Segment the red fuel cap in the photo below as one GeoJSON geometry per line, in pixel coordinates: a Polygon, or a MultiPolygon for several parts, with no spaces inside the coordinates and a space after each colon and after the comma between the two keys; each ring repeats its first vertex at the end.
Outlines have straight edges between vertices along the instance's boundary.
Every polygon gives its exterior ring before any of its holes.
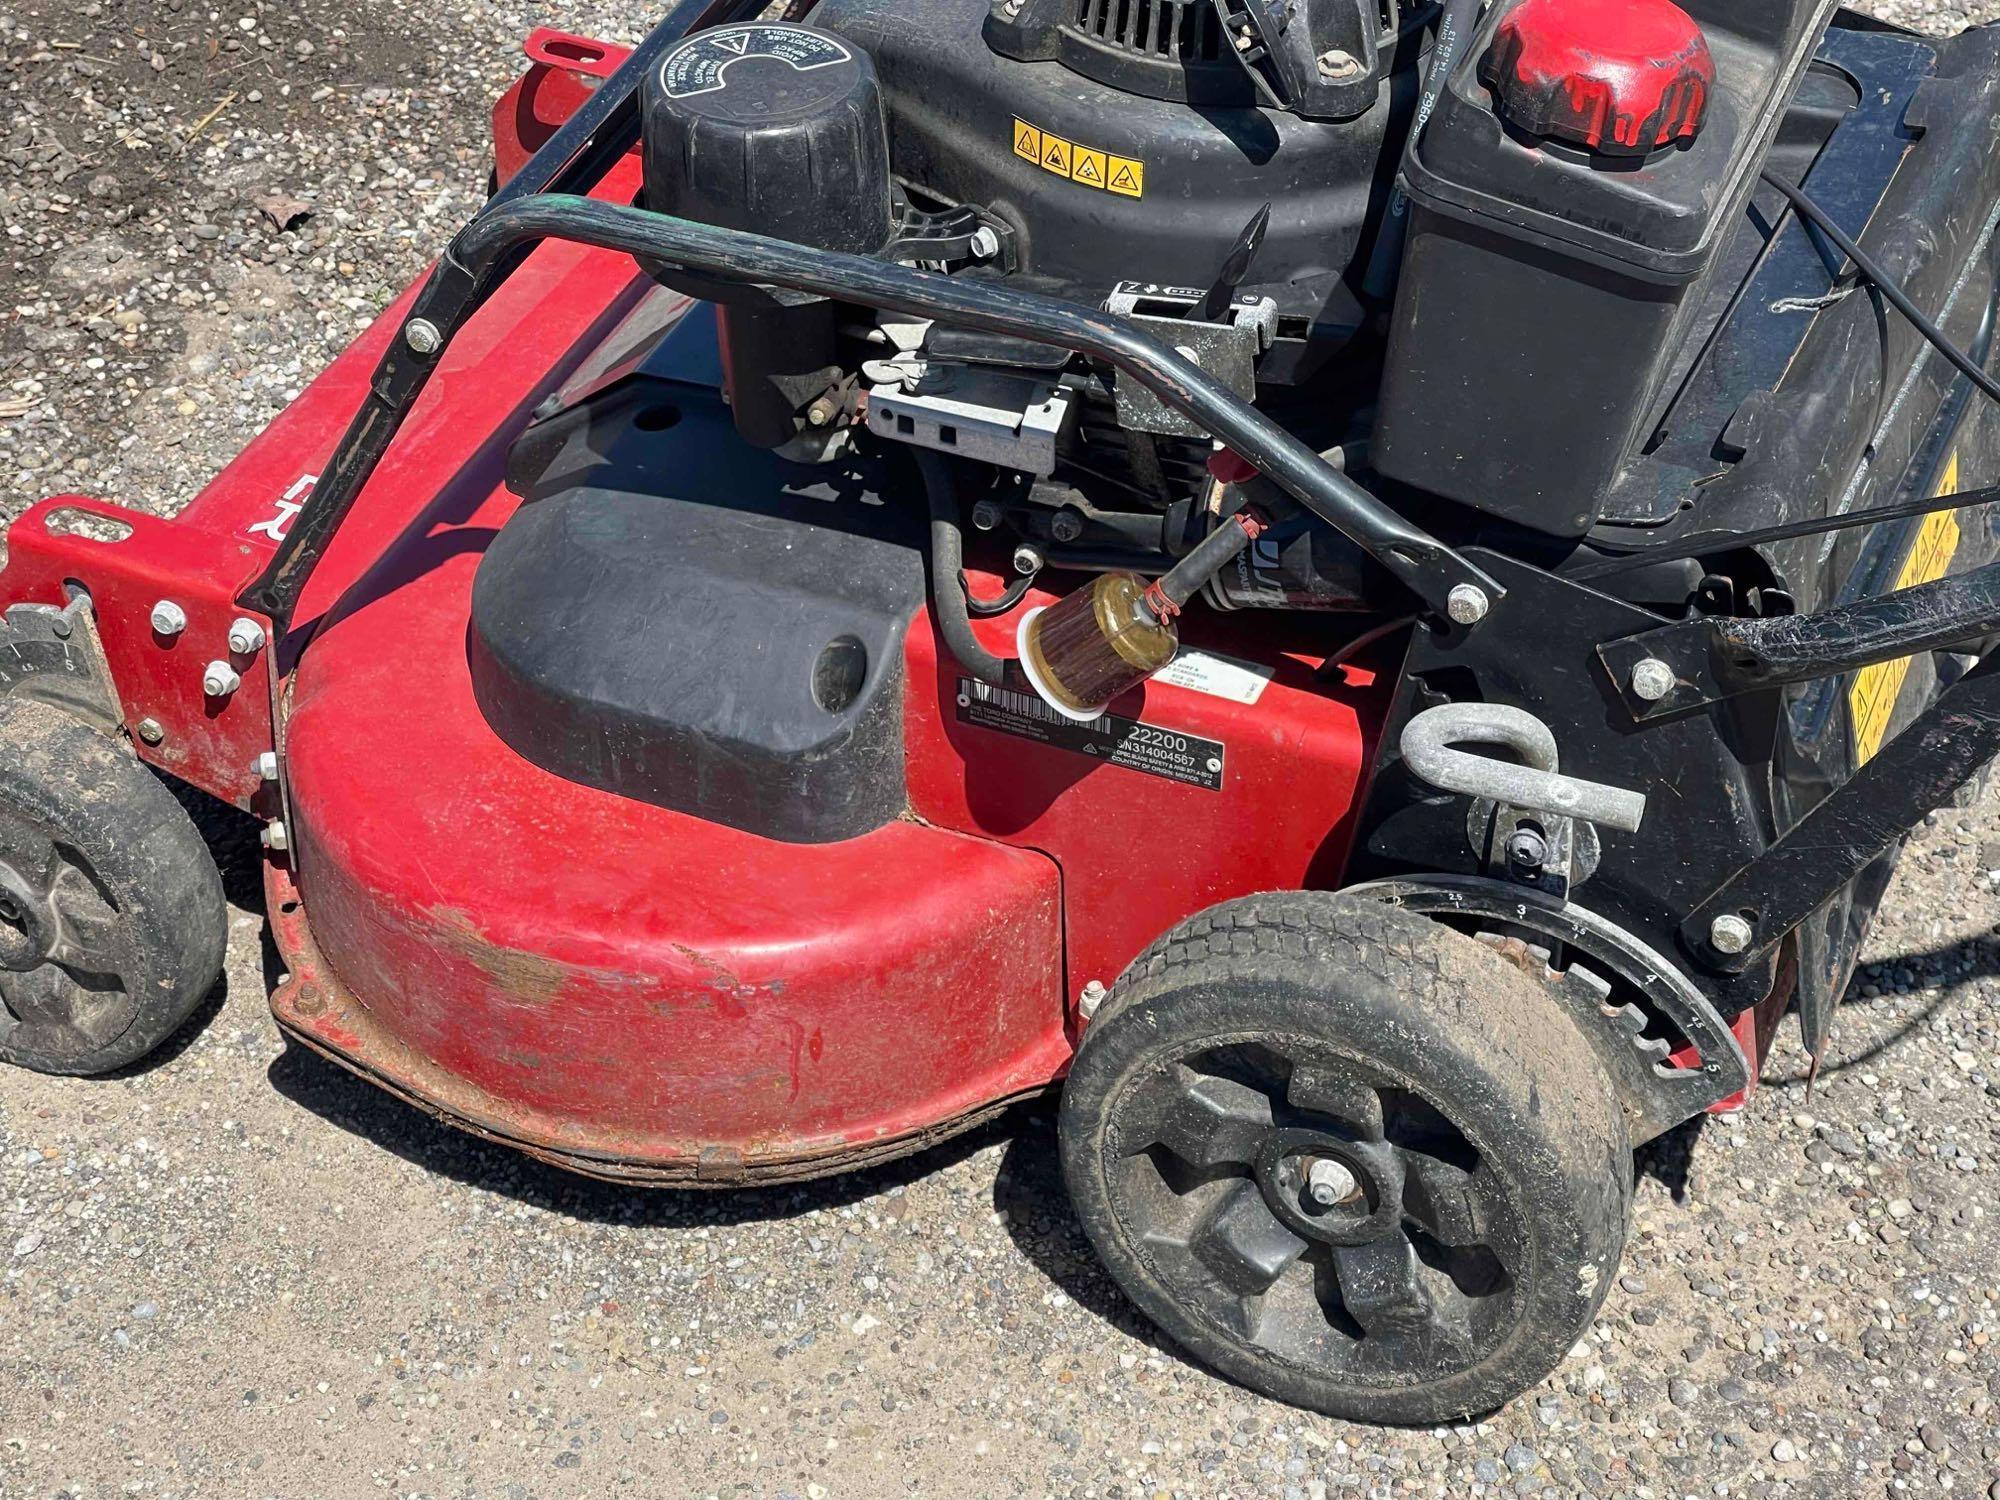
{"type": "Polygon", "coordinates": [[[1693,138],[1699,130],[1717,73],[1711,51],[1698,24],[1672,0],[1523,0],[1502,21],[1480,68],[1481,81],[1493,92],[1498,110],[1513,126],[1531,135],[1569,142],[1607,155],[1643,155],[1693,138]]]}

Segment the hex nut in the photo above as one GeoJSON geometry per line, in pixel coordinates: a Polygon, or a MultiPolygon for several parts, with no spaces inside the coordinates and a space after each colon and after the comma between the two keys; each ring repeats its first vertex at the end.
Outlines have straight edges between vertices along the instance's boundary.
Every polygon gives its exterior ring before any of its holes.
{"type": "Polygon", "coordinates": [[[265,751],[259,755],[253,763],[253,770],[263,782],[274,782],[278,779],[279,769],[279,760],[275,751],[265,751]]]}
{"type": "Polygon", "coordinates": [[[404,329],[405,341],[410,349],[421,355],[435,354],[443,345],[443,335],[437,326],[428,319],[412,319],[404,329]]]}
{"type": "Polygon", "coordinates": [[[227,661],[216,660],[209,663],[205,670],[202,682],[204,693],[211,698],[225,698],[236,692],[241,685],[241,676],[227,661]]]}
{"type": "Polygon", "coordinates": [[[1016,573],[1023,576],[1031,576],[1039,572],[1044,565],[1043,555],[1035,547],[1023,545],[1016,548],[1012,557],[1012,565],[1016,573]]]}
{"type": "Polygon", "coordinates": [[[989,226],[982,225],[974,231],[969,240],[969,249],[974,257],[984,260],[991,259],[999,253],[1001,244],[998,234],[989,226]]]}
{"type": "Polygon", "coordinates": [[[277,820],[268,824],[261,830],[260,837],[261,842],[266,849],[275,853],[281,853],[289,851],[289,835],[287,826],[283,820],[277,820]]]}
{"type": "Polygon", "coordinates": [[[1719,953],[1727,955],[1741,954],[1749,948],[1755,936],[1754,929],[1748,920],[1738,914],[1726,913],[1712,920],[1709,932],[1709,944],[1719,953]]]}
{"type": "Polygon", "coordinates": [[[1307,1174],[1307,1192],[1314,1203],[1321,1207],[1330,1207],[1351,1196],[1357,1189],[1358,1183],[1352,1171],[1344,1164],[1331,1158],[1321,1158],[1313,1163],[1307,1174]]]}
{"type": "Polygon", "coordinates": [[[141,718],[136,727],[138,738],[147,745],[155,746],[163,742],[166,736],[163,726],[153,717],[141,718]]]}
{"type": "Polygon", "coordinates": [[[232,622],[228,634],[228,642],[231,652],[240,655],[252,655],[263,647],[267,635],[259,621],[246,617],[239,617],[232,622]]]}
{"type": "Polygon", "coordinates": [[[150,617],[152,629],[160,636],[172,638],[184,632],[188,625],[188,619],[183,608],[174,601],[162,599],[153,606],[150,617]]]}
{"type": "Polygon", "coordinates": [[[1464,626],[1473,625],[1484,619],[1490,609],[1490,602],[1485,591],[1475,585],[1462,583],[1452,587],[1447,596],[1447,613],[1454,623],[1464,626]]]}
{"type": "Polygon", "coordinates": [[[1317,58],[1317,68],[1322,78],[1331,82],[1343,82],[1355,78],[1364,71],[1362,63],[1350,53],[1342,49],[1332,49],[1317,58]]]}
{"type": "Polygon", "coordinates": [[[1672,692],[1677,682],[1677,675],[1668,663],[1658,658],[1648,657],[1635,664],[1629,677],[1632,695],[1644,702],[1658,702],[1672,692]]]}
{"type": "Polygon", "coordinates": [[[1106,986],[1100,980],[1092,979],[1085,984],[1079,997],[1078,1008],[1079,1015],[1085,1020],[1091,1019],[1099,1008],[1108,993],[1106,986]]]}

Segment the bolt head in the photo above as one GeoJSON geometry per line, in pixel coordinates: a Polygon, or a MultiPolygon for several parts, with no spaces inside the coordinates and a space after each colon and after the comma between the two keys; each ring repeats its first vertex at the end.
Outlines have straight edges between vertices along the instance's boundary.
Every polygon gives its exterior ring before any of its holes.
{"type": "Polygon", "coordinates": [[[1082,516],[1068,509],[1060,510],[1052,519],[1050,527],[1051,533],[1055,540],[1066,543],[1075,541],[1083,535],[1084,521],[1082,516]]]}
{"type": "Polygon", "coordinates": [[[1342,1163],[1329,1158],[1321,1158],[1313,1163],[1308,1172],[1306,1183],[1308,1197],[1319,1207],[1330,1207],[1352,1196],[1358,1190],[1358,1183],[1352,1171],[1342,1163]]]}
{"type": "Polygon", "coordinates": [[[1748,920],[1737,914],[1727,913],[1713,919],[1709,933],[1709,943],[1717,952],[1727,955],[1736,955],[1746,951],[1754,939],[1754,929],[1748,920]]]}
{"type": "Polygon", "coordinates": [[[157,745],[163,742],[165,735],[164,729],[156,719],[148,717],[140,720],[136,727],[137,734],[141,741],[149,745],[157,745]]]}
{"type": "Polygon", "coordinates": [[[1023,545],[1015,549],[1012,559],[1012,566],[1017,574],[1028,576],[1039,572],[1044,565],[1044,558],[1038,550],[1030,546],[1023,545]]]}
{"type": "Polygon", "coordinates": [[[212,698],[230,697],[241,685],[241,675],[227,662],[218,660],[208,663],[203,676],[203,688],[206,695],[212,698]]]}
{"type": "Polygon", "coordinates": [[[1105,998],[1108,992],[1102,981],[1093,979],[1085,984],[1079,996],[1078,1008],[1079,1014],[1083,1019],[1088,1020],[1092,1018],[1105,998]]]}
{"type": "Polygon", "coordinates": [[[1506,849],[1510,862],[1515,865],[1528,868],[1540,868],[1546,861],[1549,853],[1546,839],[1534,830],[1522,828],[1512,833],[1507,840],[1506,849]]]}
{"type": "Polygon", "coordinates": [[[253,769],[262,781],[273,782],[277,780],[279,771],[279,760],[275,751],[267,751],[260,754],[253,763],[253,769]]]}
{"type": "Polygon", "coordinates": [[[991,259],[999,253],[1001,243],[997,232],[989,226],[982,225],[970,236],[969,247],[974,257],[981,259],[991,259]]]}
{"type": "Polygon", "coordinates": [[[250,655],[261,649],[265,643],[266,635],[263,626],[255,620],[247,617],[240,617],[232,622],[228,634],[228,643],[232,652],[241,655],[250,655]]]}
{"type": "Polygon", "coordinates": [[[1644,702],[1657,702],[1667,696],[1676,685],[1677,675],[1669,664],[1657,658],[1648,657],[1635,664],[1630,675],[1630,687],[1634,696],[1644,702]]]}
{"type": "Polygon", "coordinates": [[[972,511],[972,523],[975,529],[983,532],[995,530],[1000,524],[1004,516],[1002,508],[994,502],[983,500],[975,504],[972,511]]]}
{"type": "Polygon", "coordinates": [[[1484,619],[1490,608],[1490,602],[1485,591],[1477,586],[1469,584],[1458,584],[1451,589],[1447,597],[1447,613],[1454,623],[1464,626],[1473,625],[1484,619]]]}
{"type": "Polygon", "coordinates": [[[444,345],[442,331],[428,319],[412,319],[405,327],[404,335],[408,348],[421,355],[435,354],[444,345]]]}
{"type": "Polygon", "coordinates": [[[274,853],[283,853],[289,850],[289,836],[286,824],[281,819],[268,824],[261,830],[260,839],[264,847],[274,853]]]}
{"type": "Polygon", "coordinates": [[[154,605],[150,617],[152,628],[159,635],[170,638],[177,636],[187,628],[188,620],[183,608],[172,600],[161,600],[154,605]]]}
{"type": "Polygon", "coordinates": [[[1320,55],[1317,60],[1317,67],[1321,77],[1330,82],[1344,82],[1359,76],[1364,70],[1362,63],[1350,53],[1341,49],[1334,49],[1320,55]]]}

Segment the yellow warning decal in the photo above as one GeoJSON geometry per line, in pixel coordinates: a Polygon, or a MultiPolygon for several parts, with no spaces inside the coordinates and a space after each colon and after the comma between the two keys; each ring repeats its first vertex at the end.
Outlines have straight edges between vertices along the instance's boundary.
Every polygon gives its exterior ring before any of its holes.
{"type": "Polygon", "coordinates": [[[1090,188],[1136,198],[1144,195],[1145,167],[1142,162],[1079,144],[1015,118],[1013,122],[1012,153],[1051,173],[1090,188]]]}
{"type": "MultiPolygon", "coordinates": [[[[1857,672],[1849,693],[1857,765],[1868,762],[1881,747],[1914,658],[1906,658],[1876,664],[1857,672]]],[[[1962,537],[1955,512],[1934,512],[1925,518],[1894,586],[1897,591],[1944,577],[1962,537]]],[[[1959,491],[1959,457],[1954,453],[1932,498],[1959,491]]]]}

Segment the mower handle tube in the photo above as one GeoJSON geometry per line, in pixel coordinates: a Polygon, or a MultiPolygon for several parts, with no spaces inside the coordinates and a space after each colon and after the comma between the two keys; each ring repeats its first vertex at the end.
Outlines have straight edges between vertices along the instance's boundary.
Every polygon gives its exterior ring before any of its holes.
{"type": "Polygon", "coordinates": [[[500,258],[522,245],[555,238],[610,249],[729,280],[780,287],[1067,349],[1109,363],[1209,433],[1366,551],[1444,618],[1453,587],[1474,586],[1492,603],[1505,593],[1496,581],[1436,538],[1408,522],[1198,365],[1110,313],[992,283],[975,282],[857,255],[839,253],[582,198],[546,195],[490,209],[460,235],[448,255],[478,282],[500,258]]]}

